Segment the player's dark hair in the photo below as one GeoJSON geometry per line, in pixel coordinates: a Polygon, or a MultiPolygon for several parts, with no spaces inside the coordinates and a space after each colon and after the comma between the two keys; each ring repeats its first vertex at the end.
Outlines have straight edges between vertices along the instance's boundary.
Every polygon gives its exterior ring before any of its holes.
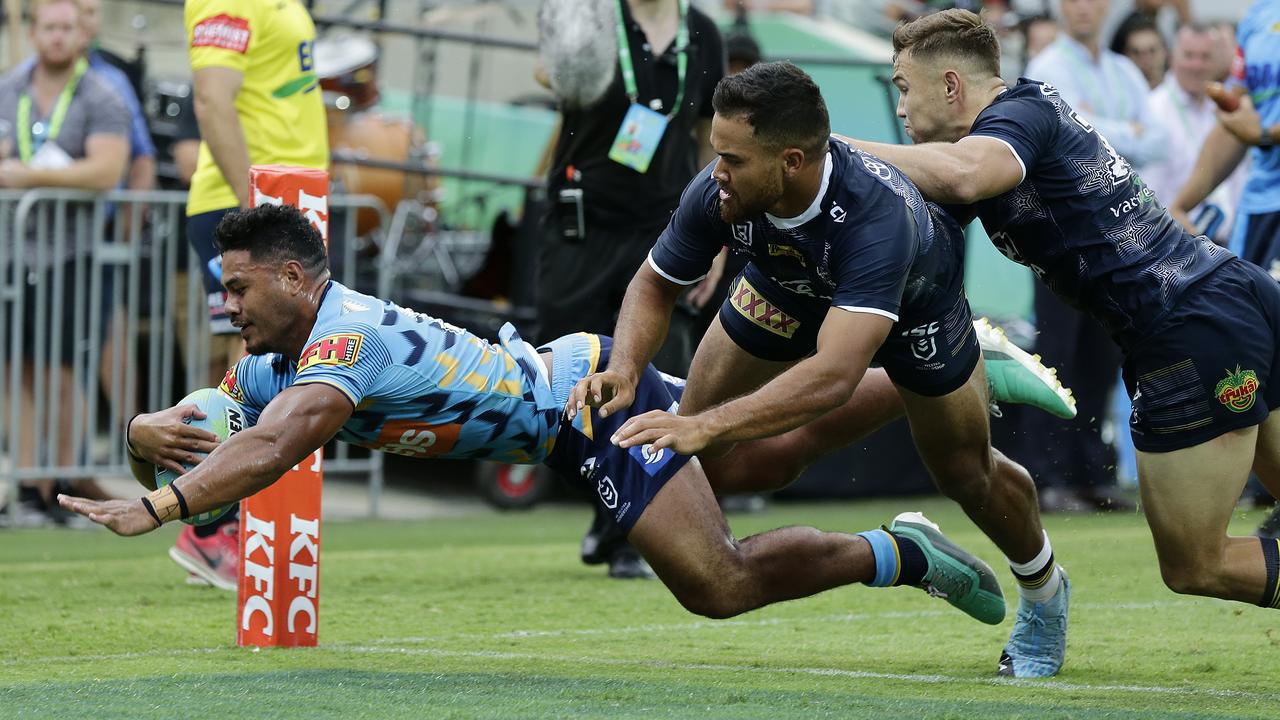
{"type": "Polygon", "coordinates": [[[724,118],[744,118],[753,127],[753,135],[762,144],[772,149],[799,148],[808,156],[819,157],[825,153],[830,133],[829,115],[821,92],[811,77],[798,67],[788,62],[771,62],[757,64],[735,75],[725,77],[717,85],[712,100],[714,111],[724,118]]]}
{"type": "Polygon", "coordinates": [[[913,59],[928,61],[943,57],[950,59],[966,60],[974,64],[978,70],[998,77],[1000,73],[1000,49],[998,40],[993,30],[979,15],[967,10],[953,8],[933,13],[899,25],[895,30],[892,37],[894,56],[895,60],[903,51],[910,50],[913,59]]]}
{"type": "Polygon", "coordinates": [[[314,277],[319,276],[327,267],[327,252],[321,235],[298,209],[292,206],[266,204],[247,210],[229,212],[219,223],[214,234],[215,242],[220,252],[247,250],[254,261],[285,262],[291,259],[299,262],[307,273],[314,277]]]}

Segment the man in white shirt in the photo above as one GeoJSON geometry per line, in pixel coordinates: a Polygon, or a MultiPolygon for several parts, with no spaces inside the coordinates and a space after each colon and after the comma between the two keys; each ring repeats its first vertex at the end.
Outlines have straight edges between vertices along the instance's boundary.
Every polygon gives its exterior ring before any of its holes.
{"type": "MultiPolygon", "coordinates": [[[[1161,203],[1167,206],[1172,205],[1190,174],[1205,138],[1216,123],[1215,106],[1205,93],[1206,84],[1213,79],[1217,38],[1213,27],[1205,24],[1185,25],[1178,31],[1172,56],[1171,71],[1151,95],[1151,103],[1156,115],[1162,120],[1169,140],[1169,149],[1165,160],[1144,167],[1140,174],[1161,203]]],[[[1227,219],[1214,234],[1214,240],[1224,243],[1230,237],[1230,220],[1238,203],[1247,169],[1242,165],[1200,205],[1193,209],[1191,217],[1197,217],[1206,203],[1217,205],[1227,219]]]]}
{"type": "Polygon", "coordinates": [[[1054,42],[1027,65],[1024,76],[1054,85],[1065,100],[1092,124],[1127,161],[1140,167],[1163,158],[1167,144],[1162,126],[1154,116],[1148,101],[1149,87],[1140,70],[1128,59],[1103,47],[1101,29],[1110,0],[1060,0],[1061,31],[1054,42]]]}

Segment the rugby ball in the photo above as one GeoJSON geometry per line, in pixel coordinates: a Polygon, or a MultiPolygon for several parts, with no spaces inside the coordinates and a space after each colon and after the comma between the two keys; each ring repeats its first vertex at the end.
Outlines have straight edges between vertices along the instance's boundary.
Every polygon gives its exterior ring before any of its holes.
{"type": "MultiPolygon", "coordinates": [[[[213,432],[222,443],[245,428],[246,423],[244,410],[241,405],[216,388],[205,388],[192,392],[180,401],[179,405],[196,404],[207,417],[202,420],[187,418],[185,423],[213,432]]],[[[225,506],[184,519],[183,521],[192,525],[207,525],[221,518],[235,507],[237,503],[232,503],[225,506]]],[[[174,471],[156,466],[155,471],[156,488],[172,483],[180,476],[174,471]]],[[[195,465],[186,465],[186,470],[191,470],[195,465]]]]}

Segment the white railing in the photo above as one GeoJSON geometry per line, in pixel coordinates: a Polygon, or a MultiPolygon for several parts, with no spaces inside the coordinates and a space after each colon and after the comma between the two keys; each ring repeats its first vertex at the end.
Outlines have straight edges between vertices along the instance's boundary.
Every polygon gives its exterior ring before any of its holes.
{"type": "MultiPolygon", "coordinates": [[[[8,487],[12,517],[16,521],[18,485],[24,480],[85,478],[129,474],[123,439],[124,423],[136,413],[170,407],[188,391],[208,384],[210,344],[206,304],[198,257],[187,249],[184,231],[186,192],[171,191],[93,193],[57,189],[0,192],[0,488],[8,487]]],[[[356,210],[376,211],[386,228],[388,211],[376,197],[358,195],[331,195],[331,246],[340,283],[372,290],[392,284],[381,274],[394,271],[391,263],[366,263],[356,254],[356,210]]],[[[384,477],[381,454],[352,458],[349,446],[337,443],[326,459],[326,471],[335,474],[361,473],[369,477],[369,515],[377,516],[384,477]]]]}

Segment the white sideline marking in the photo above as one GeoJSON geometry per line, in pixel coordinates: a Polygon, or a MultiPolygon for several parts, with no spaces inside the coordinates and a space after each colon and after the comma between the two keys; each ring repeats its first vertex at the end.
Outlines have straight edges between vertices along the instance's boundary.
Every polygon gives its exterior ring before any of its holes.
{"type": "Polygon", "coordinates": [[[1026,680],[1002,678],[978,678],[931,674],[886,673],[834,668],[782,667],[696,663],[680,663],[658,660],[634,660],[585,656],[558,656],[542,654],[493,651],[453,651],[430,648],[415,649],[362,646],[350,646],[342,648],[349,652],[373,654],[394,654],[510,660],[547,661],[564,663],[664,669],[680,671],[706,671],[804,674],[816,676],[864,679],[880,679],[932,684],[959,684],[993,686],[1013,685],[1038,689],[1050,689],[1071,692],[1119,692],[1176,695],[1205,695],[1224,698],[1239,698],[1268,701],[1280,699],[1280,695],[1204,688],[1138,685],[1098,685],[1047,680],[1026,680]]]}
{"type": "MultiPolygon", "coordinates": [[[[683,671],[777,673],[857,679],[876,679],[925,684],[947,684],[989,686],[1014,686],[1068,692],[1117,692],[1188,696],[1205,695],[1221,698],[1231,698],[1273,702],[1280,699],[1280,694],[1206,688],[1124,684],[1100,685],[1049,680],[1030,680],[990,677],[984,678],[931,674],[889,673],[821,667],[794,667],[745,664],[680,663],[660,660],[635,660],[586,656],[569,656],[497,651],[456,651],[433,648],[405,648],[363,645],[323,644],[316,650],[381,655],[396,655],[550,662],[599,666],[629,667],[683,671]]],[[[226,646],[112,654],[39,658],[43,661],[84,661],[89,662],[214,654],[226,652],[253,652],[226,646]]],[[[19,665],[22,661],[4,660],[3,665],[19,665]]]]}
{"type": "MultiPolygon", "coordinates": [[[[874,613],[853,613],[785,618],[698,620],[682,623],[656,624],[602,628],[577,628],[546,630],[518,630],[496,633],[458,633],[445,635],[374,639],[357,647],[385,647],[446,642],[456,640],[505,640],[523,638],[641,634],[711,630],[722,627],[765,627],[792,624],[818,624],[890,619],[911,619],[953,615],[955,610],[939,609],[916,611],[890,611],[874,613]]],[[[207,654],[239,650],[232,646],[156,650],[94,655],[90,654],[0,659],[0,667],[22,665],[36,662],[59,663],[110,661],[207,654]]],[[[1075,603],[1073,609],[1134,610],[1142,611],[1201,603],[1207,599],[1186,599],[1137,603],[1075,603]]],[[[357,646],[341,643],[323,643],[318,649],[341,650],[357,646]]]]}
{"type": "MultiPolygon", "coordinates": [[[[491,634],[464,633],[445,636],[422,636],[375,640],[364,645],[426,644],[451,639],[505,639],[580,636],[647,634],[666,632],[682,632],[730,627],[764,627],[793,624],[818,624],[886,620],[904,620],[954,615],[956,611],[951,609],[913,611],[890,611],[871,613],[844,613],[831,615],[784,618],[698,620],[682,623],[657,624],[600,628],[575,628],[544,630],[516,630],[491,634]]],[[[1198,600],[1172,600],[1142,603],[1074,604],[1072,609],[1139,610],[1145,611],[1167,607],[1185,606],[1198,600]]]]}
{"type": "MultiPolygon", "coordinates": [[[[1145,693],[1172,696],[1206,696],[1273,702],[1280,699],[1280,694],[1193,687],[1115,684],[1100,685],[1049,680],[973,677],[936,674],[891,673],[823,667],[781,667],[753,664],[682,663],[660,660],[641,660],[496,651],[457,651],[434,648],[408,648],[401,645],[426,644],[470,639],[485,640],[507,640],[519,638],[574,637],[644,633],[685,632],[723,627],[762,627],[792,624],[821,624],[886,619],[907,619],[951,615],[955,610],[895,611],[875,613],[849,613],[821,616],[706,621],[628,626],[613,628],[576,628],[553,630],[521,630],[490,634],[466,633],[428,637],[387,638],[359,644],[327,643],[320,645],[316,650],[377,655],[412,655],[500,660],[541,661],[562,663],[691,671],[774,673],[857,679],[875,679],[924,684],[950,684],[980,686],[1015,686],[1067,692],[1096,692],[1145,693]]],[[[16,659],[0,659],[0,667],[42,662],[51,663],[97,662],[252,652],[257,649],[242,649],[230,646],[218,646],[91,655],[77,655],[16,659]]],[[[1137,603],[1077,603],[1076,609],[1135,610],[1140,611],[1202,603],[1201,598],[1137,603]]]]}

